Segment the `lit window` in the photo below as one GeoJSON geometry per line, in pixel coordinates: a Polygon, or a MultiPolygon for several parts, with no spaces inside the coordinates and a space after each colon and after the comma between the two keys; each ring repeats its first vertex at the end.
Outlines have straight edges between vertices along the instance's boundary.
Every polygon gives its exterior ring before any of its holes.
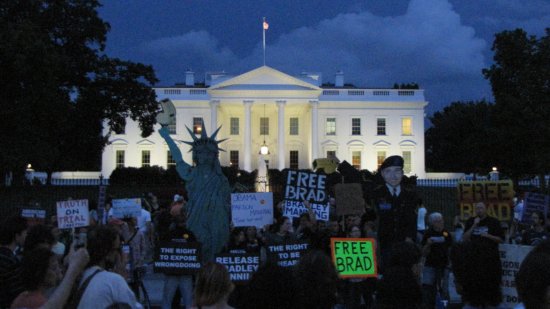
{"type": "Polygon", "coordinates": [[[404,173],[411,173],[412,169],[411,162],[412,156],[411,151],[403,151],[402,154],[404,161],[404,165],[403,169],[404,173]]]}
{"type": "Polygon", "coordinates": [[[203,119],[202,117],[194,117],[193,120],[193,133],[196,134],[201,134],[202,131],[203,119]]]}
{"type": "Polygon", "coordinates": [[[404,117],[406,118],[402,118],[402,135],[412,135],[412,119],[409,117],[404,117]]]}
{"type": "Polygon", "coordinates": [[[116,168],[124,168],[125,164],[125,151],[123,150],[117,150],[116,153],[116,168]]]}
{"type": "Polygon", "coordinates": [[[377,135],[386,135],[386,119],[384,118],[377,118],[377,135]]]}
{"type": "Polygon", "coordinates": [[[299,155],[298,151],[290,151],[290,169],[297,169],[299,168],[299,164],[298,159],[299,155]]]}
{"type": "Polygon", "coordinates": [[[176,166],[176,163],[172,156],[170,151],[168,149],[167,154],[167,168],[174,167],[176,166]]]}
{"type": "Polygon", "coordinates": [[[231,117],[230,120],[230,135],[239,135],[239,118],[233,117],[231,117]]]}
{"type": "Polygon", "coordinates": [[[141,154],[141,157],[142,167],[150,166],[150,159],[151,153],[150,155],[150,150],[143,150],[141,154]]]}
{"type": "Polygon", "coordinates": [[[290,119],[290,135],[298,135],[299,133],[299,121],[297,117],[293,117],[291,118],[290,119]]]}
{"type": "Polygon", "coordinates": [[[386,157],[386,151],[378,151],[377,154],[377,168],[381,168],[380,167],[383,163],[386,157]]]}
{"type": "Polygon", "coordinates": [[[269,118],[267,117],[261,117],[260,120],[260,135],[269,135],[269,118]]]}
{"type": "Polygon", "coordinates": [[[238,168],[239,166],[239,151],[231,150],[230,153],[230,165],[233,167],[238,168]]]}
{"type": "Polygon", "coordinates": [[[336,135],[336,118],[327,118],[326,121],[326,135],[336,135]]]}
{"type": "Polygon", "coordinates": [[[352,151],[352,166],[357,169],[360,170],[361,168],[361,151],[352,151]]]}
{"type": "Polygon", "coordinates": [[[352,135],[361,135],[361,119],[359,118],[352,118],[352,135]]]}

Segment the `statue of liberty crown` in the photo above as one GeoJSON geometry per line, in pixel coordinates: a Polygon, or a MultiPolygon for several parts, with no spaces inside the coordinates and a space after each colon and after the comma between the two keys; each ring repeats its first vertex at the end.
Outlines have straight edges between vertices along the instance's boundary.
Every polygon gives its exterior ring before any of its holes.
{"type": "Polygon", "coordinates": [[[209,138],[208,136],[203,122],[201,125],[201,134],[199,139],[193,132],[193,131],[186,126],[187,130],[193,139],[193,142],[182,141],[187,144],[193,147],[188,151],[191,152],[198,147],[210,145],[214,146],[218,151],[226,151],[218,147],[218,144],[226,140],[228,138],[217,141],[216,137],[218,133],[221,128],[221,125],[209,138]]]}

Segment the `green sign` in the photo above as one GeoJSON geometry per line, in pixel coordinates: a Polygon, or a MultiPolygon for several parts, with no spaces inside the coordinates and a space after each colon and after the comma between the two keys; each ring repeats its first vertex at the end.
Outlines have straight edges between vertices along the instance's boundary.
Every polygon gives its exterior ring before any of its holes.
{"type": "Polygon", "coordinates": [[[377,271],[375,247],[375,240],[371,238],[331,238],[331,244],[332,258],[335,266],[341,278],[354,278],[377,277],[377,271]]]}

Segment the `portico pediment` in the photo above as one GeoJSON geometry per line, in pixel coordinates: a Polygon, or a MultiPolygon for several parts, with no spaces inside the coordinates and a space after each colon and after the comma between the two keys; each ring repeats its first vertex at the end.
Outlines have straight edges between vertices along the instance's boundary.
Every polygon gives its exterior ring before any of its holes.
{"type": "Polygon", "coordinates": [[[263,66],[256,69],[224,81],[211,87],[207,90],[212,97],[231,97],[235,96],[242,97],[280,97],[285,96],[311,98],[316,98],[321,94],[322,89],[314,85],[301,80],[267,66],[263,66]]]}

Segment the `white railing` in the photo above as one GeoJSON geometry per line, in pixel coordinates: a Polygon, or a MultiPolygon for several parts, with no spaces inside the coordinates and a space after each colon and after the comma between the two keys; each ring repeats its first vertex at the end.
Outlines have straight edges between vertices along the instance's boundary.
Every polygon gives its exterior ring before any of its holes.
{"type": "Polygon", "coordinates": [[[347,99],[355,100],[359,99],[379,101],[424,101],[424,90],[419,89],[417,90],[384,89],[323,89],[323,91],[320,99],[335,100],[349,100],[347,99]]]}

